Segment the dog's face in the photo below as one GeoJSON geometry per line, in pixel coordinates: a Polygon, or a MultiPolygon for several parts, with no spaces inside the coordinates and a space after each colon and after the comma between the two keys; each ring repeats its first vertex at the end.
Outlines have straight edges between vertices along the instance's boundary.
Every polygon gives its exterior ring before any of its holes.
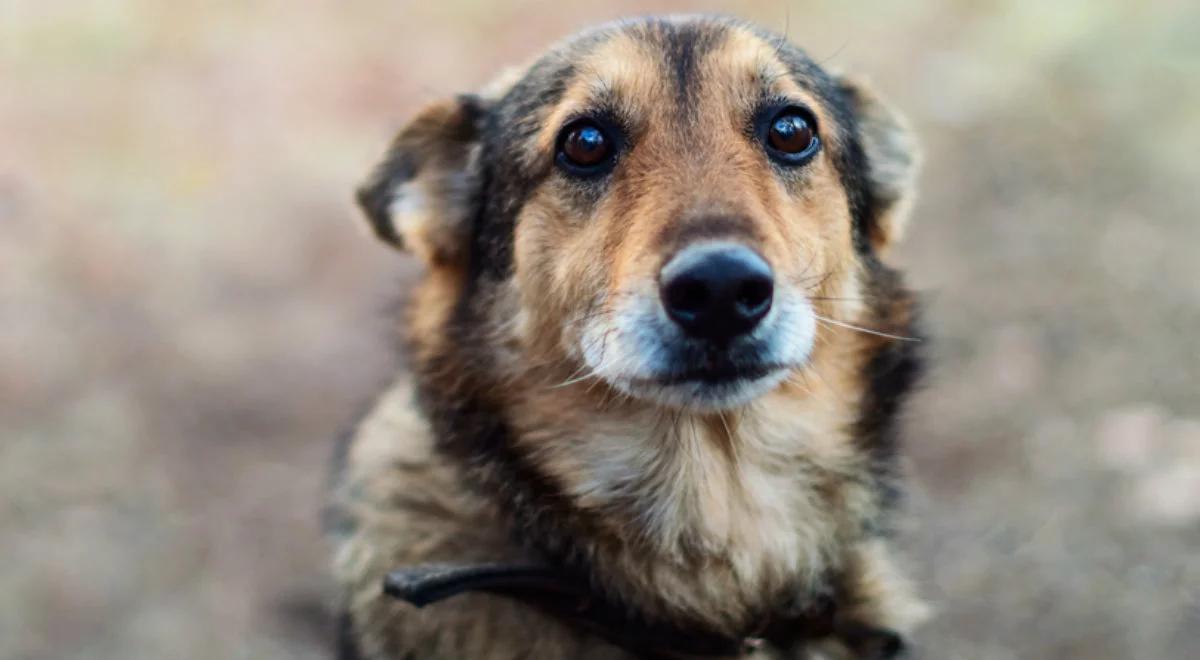
{"type": "Polygon", "coordinates": [[[566,383],[600,381],[620,394],[670,407],[712,411],[742,405],[775,388],[813,359],[820,323],[850,323],[861,319],[865,266],[898,236],[913,172],[911,147],[898,121],[860,87],[827,74],[783,40],[727,19],[687,18],[626,23],[587,33],[552,51],[513,82],[478,95],[434,105],[402,132],[360,197],[380,237],[418,251],[434,271],[449,275],[459,290],[510,298],[511,305],[492,305],[492,336],[516,345],[530,365],[559,364],[566,383]]]}

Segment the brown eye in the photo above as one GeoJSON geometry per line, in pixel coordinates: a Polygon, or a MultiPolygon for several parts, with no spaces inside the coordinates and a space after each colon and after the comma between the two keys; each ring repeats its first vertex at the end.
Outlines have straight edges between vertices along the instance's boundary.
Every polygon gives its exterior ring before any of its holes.
{"type": "Polygon", "coordinates": [[[803,112],[795,108],[788,108],[779,113],[771,122],[768,129],[767,142],[774,156],[788,164],[797,164],[811,156],[819,145],[813,123],[803,112]]]}
{"type": "Polygon", "coordinates": [[[602,128],[587,119],[568,125],[560,136],[558,161],[571,173],[582,176],[598,172],[610,162],[613,151],[612,141],[602,128]]]}

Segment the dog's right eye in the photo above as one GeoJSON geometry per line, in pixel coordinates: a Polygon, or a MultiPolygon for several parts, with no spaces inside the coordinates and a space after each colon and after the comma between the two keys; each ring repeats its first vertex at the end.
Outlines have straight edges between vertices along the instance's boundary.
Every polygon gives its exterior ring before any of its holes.
{"type": "Polygon", "coordinates": [[[569,173],[576,176],[591,176],[604,172],[612,162],[615,150],[612,139],[600,125],[591,120],[585,119],[573,122],[565,127],[560,134],[558,141],[558,151],[556,159],[560,166],[569,173]]]}

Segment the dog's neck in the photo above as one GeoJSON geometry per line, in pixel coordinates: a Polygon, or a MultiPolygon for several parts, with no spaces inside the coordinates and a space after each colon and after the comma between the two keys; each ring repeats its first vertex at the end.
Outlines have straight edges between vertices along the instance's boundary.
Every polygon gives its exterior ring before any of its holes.
{"type": "Polygon", "coordinates": [[[596,408],[558,392],[545,400],[534,391],[517,401],[515,419],[529,420],[526,428],[514,428],[513,444],[537,472],[552,479],[579,519],[588,521],[584,553],[608,581],[667,612],[731,628],[777,602],[822,589],[836,566],[840,546],[877,508],[868,488],[847,478],[862,473],[861,457],[845,430],[853,425],[857,399],[853,392],[836,389],[838,378],[807,375],[745,408],[720,414],[690,414],[631,404],[596,408]]]}

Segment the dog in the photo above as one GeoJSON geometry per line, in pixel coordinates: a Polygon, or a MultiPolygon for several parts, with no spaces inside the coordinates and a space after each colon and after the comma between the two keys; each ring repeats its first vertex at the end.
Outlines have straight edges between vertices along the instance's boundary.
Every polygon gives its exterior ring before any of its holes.
{"type": "Polygon", "coordinates": [[[784,38],[729,17],[686,16],[629,20],[594,28],[557,45],[527,68],[505,74],[481,91],[431,104],[402,129],[357,196],[375,236],[420,258],[426,270],[407,307],[406,354],[411,364],[338,445],[326,519],[341,591],[339,649],[342,660],[578,658],[898,658],[927,611],[890,549],[900,480],[897,416],[921,371],[917,302],[886,258],[906,226],[918,160],[907,125],[862,83],[828,72],[784,38]]]}

